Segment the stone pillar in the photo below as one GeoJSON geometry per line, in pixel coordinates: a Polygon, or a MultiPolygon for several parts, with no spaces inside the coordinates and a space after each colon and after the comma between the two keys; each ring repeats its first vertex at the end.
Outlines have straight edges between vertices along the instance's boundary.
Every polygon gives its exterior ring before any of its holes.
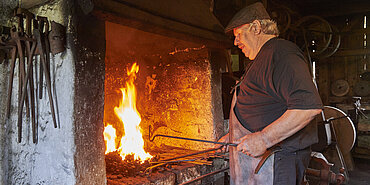
{"type": "MultiPolygon", "coordinates": [[[[104,126],[103,122],[104,110],[104,94],[105,60],[105,25],[104,21],[99,20],[90,15],[85,15],[78,5],[76,8],[76,17],[73,24],[75,27],[76,41],[74,46],[75,66],[75,81],[74,86],[75,90],[74,103],[75,108],[73,113],[74,121],[74,134],[76,149],[74,158],[75,160],[76,184],[95,184],[97,185],[106,184],[105,154],[104,156],[105,146],[103,135],[104,126]]],[[[80,4],[82,8],[84,6],[80,4]]]]}

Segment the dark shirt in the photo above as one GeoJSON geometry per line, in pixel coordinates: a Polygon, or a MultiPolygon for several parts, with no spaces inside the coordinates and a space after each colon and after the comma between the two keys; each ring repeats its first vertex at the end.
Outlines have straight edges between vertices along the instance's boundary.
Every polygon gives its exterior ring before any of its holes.
{"type": "MultiPolygon", "coordinates": [[[[249,69],[241,83],[235,107],[235,112],[237,117],[244,127],[252,132],[260,131],[284,114],[288,109],[323,109],[321,100],[317,90],[312,80],[307,63],[301,50],[293,43],[284,39],[273,38],[264,44],[249,69]]],[[[291,150],[296,150],[305,148],[312,144],[317,142],[317,125],[311,121],[306,127],[282,142],[281,145],[291,150]]]]}

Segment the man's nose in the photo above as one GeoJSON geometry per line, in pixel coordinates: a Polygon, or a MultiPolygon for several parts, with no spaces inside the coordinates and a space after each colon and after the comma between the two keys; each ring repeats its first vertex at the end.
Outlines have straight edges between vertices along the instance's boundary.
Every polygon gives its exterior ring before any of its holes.
{"type": "Polygon", "coordinates": [[[238,37],[235,37],[234,41],[234,45],[237,46],[239,42],[239,41],[238,37]]]}

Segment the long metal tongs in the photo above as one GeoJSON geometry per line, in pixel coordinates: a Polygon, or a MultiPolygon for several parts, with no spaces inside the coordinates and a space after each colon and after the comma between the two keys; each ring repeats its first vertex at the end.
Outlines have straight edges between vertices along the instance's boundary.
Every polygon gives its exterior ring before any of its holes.
{"type": "Polygon", "coordinates": [[[156,168],[167,165],[167,164],[171,164],[178,163],[195,161],[198,159],[196,158],[188,159],[184,159],[191,156],[195,156],[201,154],[203,154],[221,149],[222,145],[221,147],[208,149],[206,150],[199,151],[192,153],[179,156],[162,160],[163,161],[159,161],[151,162],[152,163],[156,165],[154,165],[149,167],[145,170],[145,174],[150,174],[156,168]],[[183,160],[180,160],[181,159],[183,160]]]}
{"type": "Polygon", "coordinates": [[[49,55],[49,53],[45,53],[43,47],[42,48],[43,43],[41,37],[41,30],[37,29],[35,29],[33,30],[37,43],[37,48],[40,53],[40,58],[41,64],[43,68],[44,78],[45,76],[47,90],[48,92],[50,105],[52,117],[55,129],[56,127],[57,129],[56,115],[54,106],[54,102],[52,97],[51,82],[49,70],[48,65],[47,67],[46,55],[49,55]]]}
{"type": "MultiPolygon", "coordinates": [[[[206,140],[202,140],[198,139],[188,138],[173,136],[157,134],[152,137],[150,136],[152,135],[151,126],[149,126],[149,140],[152,142],[155,138],[156,137],[164,137],[178,139],[188,140],[202,142],[218,144],[226,146],[232,146],[237,147],[237,144],[233,143],[228,143],[218,142],[206,140]]],[[[255,169],[255,174],[258,174],[259,171],[263,165],[270,156],[276,152],[281,151],[281,148],[277,146],[276,146],[269,148],[261,157],[261,159],[257,165],[255,169]]]]}
{"type": "Polygon", "coordinates": [[[152,136],[152,129],[150,124],[149,127],[149,138],[150,142],[153,142],[156,137],[164,137],[176,139],[187,140],[200,142],[204,142],[209,143],[218,144],[226,146],[233,146],[235,147],[239,144],[232,143],[228,143],[220,142],[205,140],[190,138],[181,137],[175,136],[166,135],[158,134],[153,136],[152,138],[151,134],[152,136]]]}

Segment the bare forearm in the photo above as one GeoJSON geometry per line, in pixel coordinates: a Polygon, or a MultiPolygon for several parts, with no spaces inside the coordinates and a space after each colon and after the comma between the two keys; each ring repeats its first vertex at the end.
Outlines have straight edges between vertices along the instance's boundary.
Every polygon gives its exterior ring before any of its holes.
{"type": "Polygon", "coordinates": [[[308,110],[288,110],[278,119],[265,128],[261,131],[264,140],[268,148],[282,141],[290,136],[294,134],[303,128],[318,114],[323,110],[320,109],[312,109],[308,110]]]}

